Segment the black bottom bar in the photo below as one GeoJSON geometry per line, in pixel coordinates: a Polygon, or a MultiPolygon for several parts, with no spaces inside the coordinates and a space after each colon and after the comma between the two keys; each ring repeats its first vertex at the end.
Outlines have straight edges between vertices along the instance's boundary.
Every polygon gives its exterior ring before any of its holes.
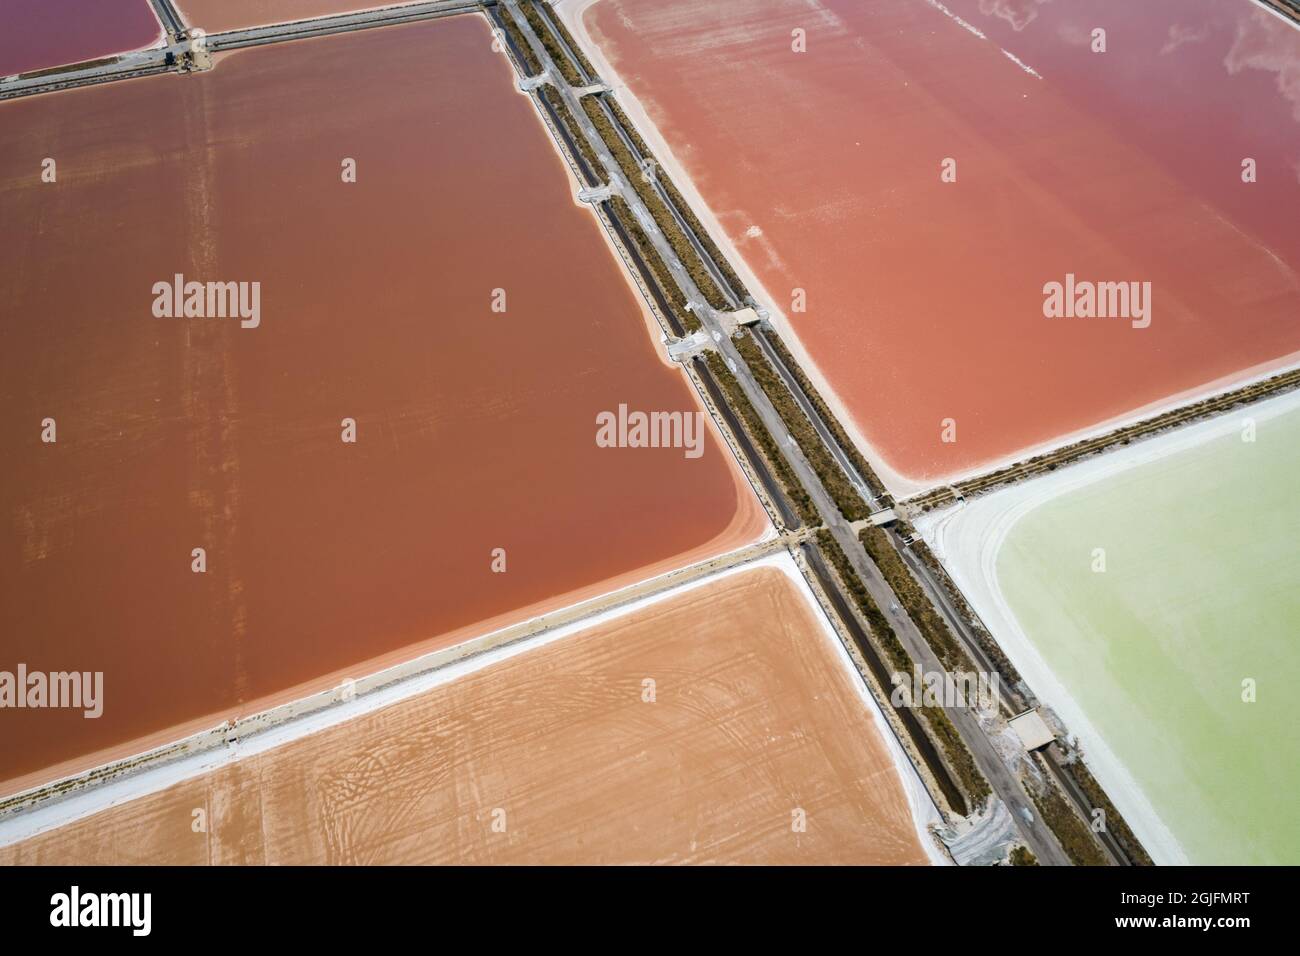
{"type": "Polygon", "coordinates": [[[522,937],[538,947],[596,938],[620,950],[630,942],[692,948],[713,938],[734,946],[752,939],[770,949],[787,939],[805,949],[819,941],[839,947],[850,939],[963,952],[997,948],[1031,952],[1096,939],[1170,940],[1181,946],[1194,937],[1229,947],[1262,930],[1276,940],[1293,923],[1292,870],[1267,868],[1079,869],[614,869],[390,869],[250,868],[239,869],[11,868],[0,901],[0,928],[10,953],[26,938],[78,935],[78,942],[199,941],[206,949],[233,944],[244,947],[372,945],[385,942],[431,948],[492,947],[522,937]],[[148,893],[148,937],[134,935],[144,922],[144,896],[135,910],[118,898],[119,927],[52,926],[52,920],[68,922],[74,885],[81,912],[100,906],[99,894],[148,893]]]}

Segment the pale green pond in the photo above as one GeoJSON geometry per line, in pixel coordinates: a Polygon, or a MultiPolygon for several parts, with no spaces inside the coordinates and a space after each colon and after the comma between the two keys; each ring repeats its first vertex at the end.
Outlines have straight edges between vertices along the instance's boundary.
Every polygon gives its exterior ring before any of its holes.
{"type": "Polygon", "coordinates": [[[1258,422],[1256,442],[1246,443],[1237,431],[1062,495],[1032,510],[1012,528],[995,561],[1000,587],[1018,622],[1047,665],[1128,771],[1193,863],[1300,863],[1300,736],[1296,710],[1300,668],[1300,410],[1258,422]],[[1243,703],[1243,682],[1255,681],[1256,702],[1243,703]],[[1093,571],[1096,548],[1105,550],[1105,572],[1093,571]]]}

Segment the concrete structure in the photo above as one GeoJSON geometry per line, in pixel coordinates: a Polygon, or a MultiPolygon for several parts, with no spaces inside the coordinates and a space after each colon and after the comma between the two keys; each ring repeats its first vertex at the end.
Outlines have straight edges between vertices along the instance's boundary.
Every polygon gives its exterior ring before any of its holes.
{"type": "Polygon", "coordinates": [[[210,70],[212,66],[212,59],[207,47],[207,36],[204,30],[196,28],[189,32],[188,40],[184,44],[188,49],[188,55],[194,69],[200,71],[210,70]]]}
{"type": "Polygon", "coordinates": [[[614,191],[613,187],[609,185],[598,187],[587,187],[579,190],[577,197],[581,202],[594,204],[602,202],[610,198],[614,195],[614,191]]]}
{"type": "Polygon", "coordinates": [[[888,508],[872,513],[869,517],[870,524],[874,526],[880,526],[889,524],[898,520],[898,516],[892,508],[888,508]]]}
{"type": "Polygon", "coordinates": [[[1009,725],[1015,732],[1021,741],[1026,751],[1033,751],[1045,746],[1054,741],[1055,737],[1037,710],[1029,710],[1009,720],[1009,725]]]}
{"type": "Polygon", "coordinates": [[[733,312],[717,312],[716,317],[722,328],[730,335],[745,327],[757,327],[762,321],[761,317],[754,308],[746,307],[733,312]]]}
{"type": "Polygon", "coordinates": [[[697,353],[709,344],[710,340],[709,336],[701,330],[669,344],[668,349],[669,357],[675,361],[683,361],[692,355],[697,353]]]}

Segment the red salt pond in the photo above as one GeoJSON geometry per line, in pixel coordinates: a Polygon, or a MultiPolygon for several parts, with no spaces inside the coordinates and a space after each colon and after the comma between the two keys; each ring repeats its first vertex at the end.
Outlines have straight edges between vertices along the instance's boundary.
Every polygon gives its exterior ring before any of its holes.
{"type": "Polygon", "coordinates": [[[80,710],[0,709],[0,793],[178,736],[623,584],[739,546],[761,535],[766,517],[712,430],[698,459],[677,448],[598,448],[595,416],[619,409],[695,412],[697,400],[680,370],[661,359],[640,304],[529,103],[479,15],[236,52],[209,73],[144,79],[0,104],[0,218],[11,228],[0,270],[0,672],[103,671],[103,716],[86,720],[80,710]],[[154,285],[180,274],[195,282],[261,282],[257,327],[232,318],[154,318],[154,285]],[[57,159],[57,182],[41,182],[42,158],[57,159]],[[356,419],[356,443],[343,443],[343,419],[356,419]],[[357,182],[342,182],[344,159],[356,160],[357,182]],[[193,548],[206,549],[206,571],[193,571],[193,548]],[[493,571],[496,548],[504,549],[505,573],[493,571]],[[507,311],[491,311],[500,288],[507,311]],[[52,418],[56,443],[41,441],[52,418]]]}
{"type": "Polygon", "coordinates": [[[0,6],[0,77],[59,66],[153,46],[162,39],[162,28],[148,0],[5,0],[0,6]]]}
{"type": "Polygon", "coordinates": [[[402,0],[281,0],[173,0],[188,25],[214,32],[293,21],[317,17],[401,5],[402,0]]]}
{"type": "Polygon", "coordinates": [[[1300,32],[1250,0],[944,0],[748,0],[712,5],[685,0],[598,0],[578,21],[646,110],[850,417],[864,441],[901,490],[976,469],[1154,406],[1296,361],[1300,347],[1300,128],[1300,32]],[[1150,327],[1121,318],[1046,318],[1044,286],[1072,275],[1090,282],[1151,282],[1150,327]],[[1090,50],[1096,27],[1108,32],[1105,53],[1090,50]],[[956,182],[940,180],[944,159],[955,159],[956,182]],[[1242,182],[1246,158],[1255,160],[1257,182],[1242,182]],[[806,312],[793,310],[795,288],[805,290],[806,312]],[[792,52],[796,29],[804,31],[806,53],[792,52]],[[942,441],[950,418],[957,441],[942,441]]]}

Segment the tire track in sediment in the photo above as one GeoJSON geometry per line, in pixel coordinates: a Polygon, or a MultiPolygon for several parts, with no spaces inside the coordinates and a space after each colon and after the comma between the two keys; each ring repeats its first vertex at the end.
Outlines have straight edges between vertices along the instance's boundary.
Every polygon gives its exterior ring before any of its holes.
{"type": "Polygon", "coordinates": [[[435,725],[378,746],[354,752],[349,759],[331,761],[328,770],[319,777],[316,788],[320,805],[320,834],[326,849],[326,860],[332,864],[365,864],[378,862],[388,850],[388,844],[399,837],[430,795],[441,793],[452,777],[457,761],[429,762],[428,754],[438,755],[457,746],[456,736],[435,725]]]}

